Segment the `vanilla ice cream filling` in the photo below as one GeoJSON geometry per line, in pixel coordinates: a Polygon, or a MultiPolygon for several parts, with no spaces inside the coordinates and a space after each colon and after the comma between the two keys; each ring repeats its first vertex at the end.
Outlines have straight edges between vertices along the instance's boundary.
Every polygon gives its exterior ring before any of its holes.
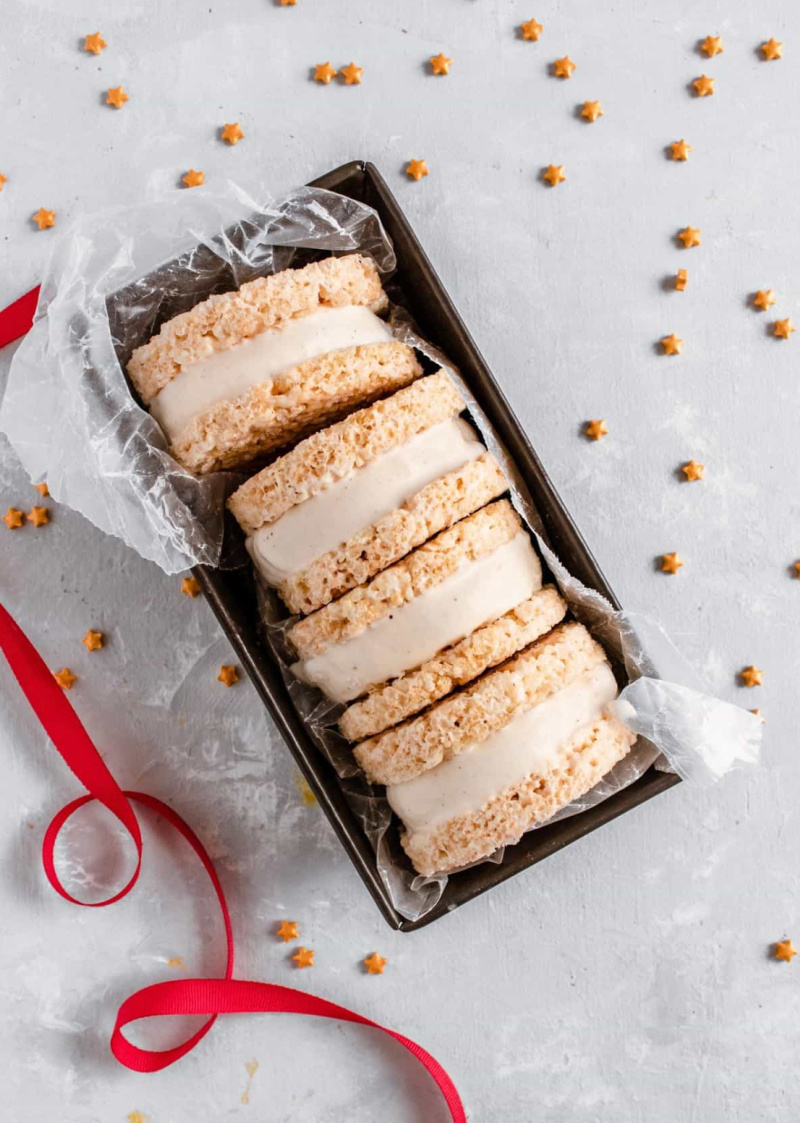
{"type": "Polygon", "coordinates": [[[460,418],[453,418],[425,430],[356,469],[348,476],[330,483],[314,495],[291,508],[277,520],[260,528],[246,540],[248,549],[257,567],[271,584],[277,585],[330,551],[340,547],[361,531],[373,525],[400,506],[430,483],[475,459],[486,451],[471,426],[460,418]]]}
{"type": "Polygon", "coordinates": [[[320,687],[328,697],[337,702],[350,701],[365,692],[369,687],[393,678],[431,659],[437,652],[469,635],[479,626],[504,614],[541,587],[541,566],[527,534],[521,530],[514,538],[491,553],[466,562],[452,575],[368,626],[358,634],[294,665],[295,673],[304,680],[320,687]]]}
{"type": "Polygon", "coordinates": [[[268,381],[290,368],[328,353],[356,346],[388,342],[392,337],[389,327],[367,307],[355,305],[327,308],[292,319],[280,330],[266,330],[226,350],[212,351],[205,357],[182,368],[150,403],[150,411],[169,438],[173,439],[195,417],[224,401],[237,398],[255,386],[268,381]]]}
{"type": "Polygon", "coordinates": [[[588,729],[605,714],[611,701],[617,696],[617,684],[609,664],[602,663],[532,708],[515,717],[502,729],[411,780],[386,787],[388,801],[409,832],[424,834],[457,817],[479,812],[505,790],[546,772],[556,763],[563,748],[584,727],[588,729]]]}

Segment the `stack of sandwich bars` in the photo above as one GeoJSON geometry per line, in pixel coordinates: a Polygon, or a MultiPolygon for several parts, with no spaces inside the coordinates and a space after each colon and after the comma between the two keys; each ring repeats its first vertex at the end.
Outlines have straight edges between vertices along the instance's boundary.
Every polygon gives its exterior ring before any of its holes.
{"type": "Polygon", "coordinates": [[[466,419],[461,394],[444,370],[424,376],[412,348],[395,340],[381,316],[388,303],[373,261],[356,254],[322,261],[247,283],[238,291],[214,296],[163,325],[158,334],[133,354],[127,372],[168,438],[174,458],[196,474],[237,466],[289,447],[233,493],[228,505],[243,529],[254,565],[298,619],[288,633],[296,653],[295,674],[344,707],[338,724],[369,781],[386,786],[387,799],[404,824],[403,846],[420,874],[451,871],[491,854],[593,787],[628,752],[635,737],[608,711],[618,687],[603,650],[579,622],[565,622],[567,606],[554,585],[542,585],[542,567],[529,535],[507,497],[507,478],[466,419]]]}

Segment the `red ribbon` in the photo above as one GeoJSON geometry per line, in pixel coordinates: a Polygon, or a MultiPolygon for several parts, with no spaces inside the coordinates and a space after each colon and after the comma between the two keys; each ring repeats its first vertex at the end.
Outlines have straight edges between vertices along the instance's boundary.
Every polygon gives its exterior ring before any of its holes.
{"type": "Polygon", "coordinates": [[[0,348],[14,341],[27,333],[31,328],[38,301],[40,288],[37,286],[6,308],[0,311],[0,348]]]}
{"type": "Polygon", "coordinates": [[[447,1105],[452,1123],[466,1123],[466,1113],[454,1084],[438,1061],[415,1042],[339,1005],[295,989],[269,983],[233,979],[234,941],[228,906],[214,866],[202,843],[184,820],[164,802],[145,794],[120,789],[65,695],[29,640],[0,604],[0,645],[29,703],[60,754],[89,794],[72,801],[55,816],[44,835],[42,855],[45,872],[53,888],[70,903],[101,908],[125,897],[138,881],[142,857],[142,835],[132,802],[151,809],[168,821],[194,849],[211,881],[219,903],[226,934],[227,960],[223,979],[185,979],[162,982],[143,988],[126,999],[119,1009],[110,1044],[114,1055],[124,1066],[139,1072],[157,1072],[183,1057],[208,1033],[218,1015],[236,1013],[294,1013],[335,1019],[373,1027],[393,1037],[423,1064],[435,1081],[447,1105]],[[90,904],[73,897],[60,882],[54,863],[54,847],[61,828],[76,810],[95,799],[108,809],[128,831],[136,845],[137,863],[130,881],[109,900],[90,904]],[[170,1049],[158,1051],[135,1047],[122,1033],[126,1026],[142,1018],[190,1014],[208,1016],[208,1021],[186,1041],[170,1049]]]}

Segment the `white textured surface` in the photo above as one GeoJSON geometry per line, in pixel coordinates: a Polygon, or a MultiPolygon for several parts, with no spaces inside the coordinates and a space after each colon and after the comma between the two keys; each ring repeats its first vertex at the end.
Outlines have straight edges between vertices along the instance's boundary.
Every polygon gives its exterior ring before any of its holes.
{"type": "MultiPolygon", "coordinates": [[[[26,222],[41,204],[69,216],[175,182],[189,166],[279,191],[353,157],[371,157],[388,178],[623,603],[657,616],[722,696],[761,706],[769,720],[763,769],[708,790],[675,789],[418,935],[390,934],[316,809],[301,805],[290,760],[245,681],[228,692],[214,678],[230,654],[204,603],[179,596],[179,584],[63,509],[48,527],[0,534],[0,594],[53,667],[69,664],[81,678],[70,696],[121,782],[174,801],[210,845],[231,898],[239,944],[238,974],[305,986],[392,1025],[427,1045],[457,1079],[473,1119],[571,1123],[788,1123],[798,1115],[797,966],[770,962],[766,947],[798,924],[796,758],[799,587],[789,567],[800,554],[797,435],[799,338],[778,343],[745,300],[759,286],[777,290],[776,314],[800,320],[797,125],[800,10],[786,0],[594,4],[590,2],[302,0],[292,9],[252,0],[213,6],[125,1],[90,15],[77,0],[10,1],[3,7],[0,170],[10,178],[0,198],[0,304],[35,283],[49,239],[26,222]],[[271,933],[281,916],[298,919],[319,966],[298,975],[271,933]],[[314,86],[308,68],[324,59],[366,67],[361,88],[314,86]],[[677,578],[655,572],[654,556],[677,548],[687,561],[677,578]],[[582,421],[604,415],[611,435],[595,446],[578,437],[582,421]],[[218,126],[239,119],[248,137],[233,150],[214,140],[218,126]],[[762,689],[737,688],[734,673],[751,661],[766,671],[762,689]],[[690,456],[707,463],[707,481],[684,485],[675,472],[690,456]],[[513,27],[534,14],[546,27],[538,45],[515,39],[513,27]],[[375,948],[390,959],[383,978],[364,977],[358,961],[375,948]],[[547,63],[568,52],[579,68],[568,83],[547,76],[547,63]],[[672,330],[686,340],[684,356],[663,359],[653,344],[672,330]],[[423,61],[441,49],[455,60],[449,78],[429,77],[423,61]],[[536,177],[546,163],[565,163],[568,182],[550,191],[536,177]],[[679,252],[673,234],[688,223],[703,229],[702,247],[679,252]],[[717,77],[717,95],[698,101],[686,85],[703,71],[717,77]],[[408,157],[427,157],[432,175],[415,185],[400,174],[408,157]],[[755,48],[772,35],[786,43],[784,60],[762,64],[755,48]],[[687,165],[666,161],[664,146],[684,136],[695,148],[687,165]],[[696,55],[697,40],[721,33],[726,53],[709,62],[696,55]],[[110,47],[97,61],[77,48],[98,25],[110,47]],[[104,89],[122,83],[132,98],[120,113],[101,105],[104,89]],[[600,98],[606,115],[592,126],[574,118],[582,100],[600,98]],[[108,648],[90,655],[78,642],[89,626],[108,632],[108,648]],[[686,293],[665,292],[662,280],[683,265],[691,272],[686,293]]],[[[39,873],[39,838],[51,814],[77,791],[1,666],[3,779],[0,823],[4,1094],[26,1120],[108,1123],[138,1109],[154,1123],[225,1117],[366,1121],[444,1118],[426,1077],[409,1058],[368,1031],[291,1018],[231,1019],[179,1066],[150,1078],[124,1072],[107,1054],[115,1006],[131,989],[175,974],[165,960],[182,955],[191,974],[219,969],[220,947],[199,948],[217,924],[211,901],[187,902],[202,882],[192,860],[147,830],[144,882],[129,900],[108,910],[81,912],[58,900],[39,873]],[[250,1059],[260,1060],[247,1106],[240,1103],[250,1059]]],[[[30,506],[37,498],[6,450],[0,456],[1,505],[30,506]]]]}

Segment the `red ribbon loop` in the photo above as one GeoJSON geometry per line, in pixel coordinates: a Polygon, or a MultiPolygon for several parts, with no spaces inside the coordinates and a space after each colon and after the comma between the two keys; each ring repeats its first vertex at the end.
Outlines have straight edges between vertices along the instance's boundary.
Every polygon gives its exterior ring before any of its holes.
{"type": "Polygon", "coordinates": [[[222,886],[207,851],[187,823],[169,805],[147,794],[121,790],[89,737],[66,696],[26,636],[0,604],[0,646],[30,704],[56,748],[89,794],[72,801],[55,816],[44,835],[42,856],[45,873],[53,888],[68,901],[88,907],[103,907],[121,899],[136,885],[141,867],[143,839],[132,803],[143,805],[164,818],[190,844],[209,876],[218,900],[226,934],[227,960],[223,979],[185,979],[162,982],[143,988],[126,999],[119,1009],[110,1044],[113,1055],[125,1066],[137,1072],[155,1072],[167,1067],[191,1051],[210,1030],[218,1015],[236,1013],[291,1013],[336,1019],[375,1028],[395,1039],[423,1065],[435,1081],[447,1105],[452,1123],[466,1123],[466,1114],[455,1086],[439,1062],[415,1042],[335,1003],[298,990],[270,983],[233,979],[234,941],[230,916],[222,886]],[[60,882],[53,857],[57,835],[73,813],[96,798],[128,831],[136,845],[137,863],[129,882],[111,898],[100,902],[83,902],[71,895],[60,882]],[[209,1020],[184,1042],[168,1050],[149,1050],[134,1045],[122,1034],[125,1027],[145,1017],[203,1014],[209,1020]]]}
{"type": "Polygon", "coordinates": [[[0,310],[0,348],[12,342],[26,334],[32,326],[37,306],[40,289],[37,286],[4,309],[0,310]]]}

